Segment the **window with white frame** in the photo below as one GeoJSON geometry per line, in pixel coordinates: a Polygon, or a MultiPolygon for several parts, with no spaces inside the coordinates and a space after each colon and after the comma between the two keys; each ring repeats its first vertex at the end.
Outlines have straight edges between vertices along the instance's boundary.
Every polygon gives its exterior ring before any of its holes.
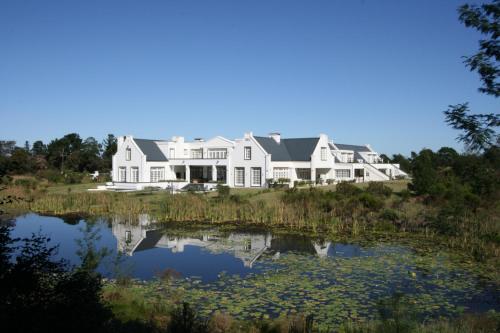
{"type": "Polygon", "coordinates": [[[203,157],[203,149],[199,148],[201,149],[191,149],[191,158],[196,159],[202,159],[203,157]]]}
{"type": "Polygon", "coordinates": [[[235,170],[234,180],[235,186],[244,186],[245,182],[245,169],[242,167],[236,167],[235,170]]]}
{"type": "Polygon", "coordinates": [[[188,149],[184,149],[184,156],[188,156],[188,149]]]}
{"type": "Polygon", "coordinates": [[[337,169],[336,171],[335,169],[336,178],[350,178],[351,174],[351,170],[349,169],[337,169]]]}
{"type": "Polygon", "coordinates": [[[164,180],[165,168],[163,167],[151,167],[150,170],[150,182],[158,182],[164,180]]]}
{"type": "Polygon", "coordinates": [[[286,179],[289,178],[289,170],[288,168],[280,167],[275,167],[273,170],[273,178],[277,180],[277,179],[284,178],[286,179]]]}
{"type": "Polygon", "coordinates": [[[215,159],[226,159],[227,155],[227,149],[223,148],[211,148],[213,149],[208,149],[208,158],[215,159]]]}
{"type": "Polygon", "coordinates": [[[244,159],[247,160],[251,160],[251,147],[247,147],[249,146],[245,147],[244,148],[244,159]]]}
{"type": "Polygon", "coordinates": [[[126,167],[120,167],[119,170],[119,181],[122,182],[126,182],[126,167]]]}
{"type": "Polygon", "coordinates": [[[256,168],[251,168],[251,186],[261,186],[261,168],[259,167],[254,167],[256,168]]]}
{"type": "Polygon", "coordinates": [[[327,148],[325,147],[321,147],[321,159],[322,161],[326,161],[327,159],[327,148]]]}
{"type": "Polygon", "coordinates": [[[301,168],[296,170],[297,174],[297,178],[299,179],[306,180],[310,180],[311,178],[311,169],[305,168],[301,168]]]}
{"type": "Polygon", "coordinates": [[[175,157],[175,148],[170,148],[169,153],[169,158],[174,159],[175,157]]]}
{"type": "Polygon", "coordinates": [[[138,167],[132,167],[131,170],[131,182],[139,182],[139,171],[138,167]]]}
{"type": "Polygon", "coordinates": [[[127,148],[126,151],[126,160],[129,161],[131,160],[131,148],[127,148]]]}

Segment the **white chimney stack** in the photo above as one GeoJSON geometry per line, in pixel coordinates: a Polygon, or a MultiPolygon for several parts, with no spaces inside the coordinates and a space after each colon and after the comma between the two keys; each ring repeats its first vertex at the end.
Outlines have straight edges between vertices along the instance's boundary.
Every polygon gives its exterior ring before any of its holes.
{"type": "Polygon", "coordinates": [[[276,132],[272,132],[274,133],[270,133],[269,136],[269,137],[273,139],[278,143],[280,143],[280,133],[276,132]]]}

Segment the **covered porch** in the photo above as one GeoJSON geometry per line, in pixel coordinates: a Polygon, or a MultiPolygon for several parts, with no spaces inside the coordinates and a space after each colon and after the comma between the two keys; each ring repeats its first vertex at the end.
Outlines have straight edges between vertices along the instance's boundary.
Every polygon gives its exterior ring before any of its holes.
{"type": "Polygon", "coordinates": [[[180,180],[184,180],[189,183],[200,183],[215,182],[220,183],[227,184],[227,166],[225,165],[217,166],[219,165],[177,165],[172,167],[175,179],[180,180]]]}

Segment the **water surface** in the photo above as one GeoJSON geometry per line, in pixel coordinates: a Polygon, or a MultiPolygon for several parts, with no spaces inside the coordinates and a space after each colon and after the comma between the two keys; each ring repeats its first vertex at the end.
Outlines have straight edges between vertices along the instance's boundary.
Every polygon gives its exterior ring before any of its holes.
{"type": "Polygon", "coordinates": [[[208,315],[217,309],[245,318],[258,318],[262,315],[271,316],[293,312],[314,313],[317,319],[327,327],[349,319],[374,318],[379,301],[397,293],[402,293],[418,314],[424,317],[493,310],[500,311],[500,292],[498,286],[479,277],[473,264],[457,260],[455,256],[439,248],[421,252],[409,245],[396,242],[343,243],[262,229],[200,227],[178,224],[164,224],[160,227],[144,215],[129,219],[65,219],[28,214],[17,218],[13,223],[12,237],[27,237],[38,232],[50,236],[52,244],[59,244],[59,256],[75,264],[79,264],[77,239],[82,237],[87,225],[98,231],[99,239],[96,243],[97,248],[109,248],[112,255],[99,266],[100,272],[111,278],[118,270],[140,280],[157,280],[159,273],[168,270],[178,272],[181,278],[172,283],[186,290],[182,296],[193,304],[197,304],[202,314],[208,315]],[[114,264],[112,259],[119,253],[123,253],[120,265],[114,264]]]}

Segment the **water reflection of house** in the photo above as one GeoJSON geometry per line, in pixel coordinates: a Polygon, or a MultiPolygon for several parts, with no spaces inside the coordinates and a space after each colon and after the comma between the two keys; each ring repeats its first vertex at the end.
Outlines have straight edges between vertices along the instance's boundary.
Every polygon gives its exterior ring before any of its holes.
{"type": "Polygon", "coordinates": [[[117,246],[118,250],[128,255],[133,255],[134,253],[153,248],[168,248],[174,253],[180,253],[184,252],[185,246],[191,246],[202,247],[213,253],[231,253],[237,258],[241,259],[246,267],[252,267],[253,263],[269,248],[270,248],[272,237],[269,233],[263,234],[241,233],[230,233],[224,236],[220,235],[215,231],[204,231],[194,236],[187,236],[169,235],[168,231],[156,229],[152,229],[150,221],[146,215],[141,215],[138,220],[133,223],[120,223],[115,219],[112,228],[113,234],[117,240],[117,246]]]}
{"type": "Polygon", "coordinates": [[[286,237],[280,236],[274,237],[269,233],[260,233],[234,232],[222,235],[215,230],[208,230],[189,235],[180,235],[169,234],[168,230],[155,229],[147,215],[139,215],[138,220],[133,223],[124,223],[116,219],[113,224],[112,231],[117,240],[117,246],[118,250],[128,255],[132,255],[137,252],[154,248],[168,248],[174,253],[183,253],[186,246],[194,246],[204,248],[212,253],[229,253],[241,260],[246,267],[252,267],[253,263],[268,249],[276,253],[291,251],[314,253],[321,257],[326,257],[331,246],[331,242],[313,242],[307,237],[286,237]]]}

